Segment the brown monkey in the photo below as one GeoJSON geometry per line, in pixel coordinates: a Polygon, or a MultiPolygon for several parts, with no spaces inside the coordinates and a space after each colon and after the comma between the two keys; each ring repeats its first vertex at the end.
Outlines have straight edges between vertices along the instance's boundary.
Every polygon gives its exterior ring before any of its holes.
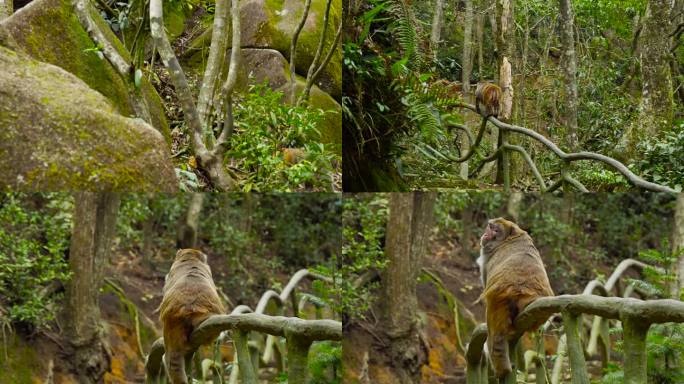
{"type": "Polygon", "coordinates": [[[479,83],[476,89],[475,95],[476,99],[476,103],[475,103],[477,112],[486,118],[490,116],[498,117],[500,109],[500,104],[502,92],[500,87],[491,83],[479,83]]]}
{"type": "Polygon", "coordinates": [[[293,165],[298,163],[306,158],[306,153],[303,149],[299,148],[283,148],[282,150],[284,163],[288,165],[293,165]]]}
{"type": "MultiPolygon", "coordinates": [[[[485,301],[488,332],[487,342],[491,361],[497,377],[501,378],[511,371],[511,367],[508,354],[508,342],[514,331],[514,319],[528,305],[539,297],[555,295],[552,290],[541,258],[530,236],[513,222],[499,217],[488,222],[485,232],[481,238],[481,254],[478,260],[485,288],[482,296],[485,301]]],[[[542,323],[534,325],[535,330],[542,323]]]]}
{"type": "Polygon", "coordinates": [[[165,361],[169,378],[171,384],[187,384],[187,378],[185,372],[185,355],[189,352],[188,347],[189,338],[193,330],[211,315],[225,313],[224,309],[220,301],[205,254],[196,249],[179,249],[166,279],[163,291],[163,297],[160,307],[160,319],[162,323],[165,349],[165,361]]]}

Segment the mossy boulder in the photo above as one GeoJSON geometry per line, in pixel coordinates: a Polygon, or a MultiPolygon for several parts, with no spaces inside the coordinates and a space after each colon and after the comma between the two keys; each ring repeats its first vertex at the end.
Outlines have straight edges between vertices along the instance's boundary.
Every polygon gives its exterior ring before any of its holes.
{"type": "MultiPolygon", "coordinates": [[[[301,18],[305,2],[301,0],[244,0],[241,5],[241,35],[243,48],[264,48],[278,50],[288,61],[290,57],[290,47],[293,34],[301,18]]],[[[299,36],[295,61],[297,74],[305,77],[314,58],[323,27],[323,19],[325,11],[326,0],[312,0],[310,11],[303,29],[299,36]]],[[[341,98],[342,69],[342,52],[339,43],[336,52],[317,80],[317,85],[323,90],[337,99],[341,98]]],[[[211,41],[211,27],[206,32],[199,36],[190,44],[190,48],[183,55],[186,62],[192,65],[203,64],[211,41]]],[[[333,43],[336,30],[342,16],[341,0],[333,0],[331,6],[328,30],[326,34],[325,48],[329,48],[333,43]]],[[[326,49],[322,56],[328,53],[326,49]]]]}
{"type": "MultiPolygon", "coordinates": [[[[118,113],[124,116],[134,116],[135,98],[141,98],[150,113],[151,119],[150,123],[162,133],[166,139],[170,142],[170,130],[164,114],[164,108],[160,97],[148,80],[144,78],[139,89],[134,86],[132,76],[121,76],[107,60],[100,58],[95,50],[96,46],[80,23],[69,0],[35,0],[1,23],[21,49],[37,60],[56,65],[73,74],[82,80],[92,88],[111,100],[118,113]]],[[[98,13],[92,8],[91,15],[122,57],[131,61],[129,54],[98,13]]]]}
{"type": "Polygon", "coordinates": [[[142,120],[125,117],[119,114],[111,101],[91,88],[77,77],[56,66],[36,61],[23,54],[0,46],[0,109],[0,174],[4,175],[0,183],[0,188],[24,190],[59,190],[176,191],[178,186],[167,143],[158,131],[142,120]]]}
{"type": "MultiPolygon", "coordinates": [[[[314,85],[311,90],[309,100],[309,107],[323,110],[325,113],[320,129],[321,136],[320,141],[329,144],[339,144],[341,149],[342,141],[342,113],[340,104],[328,94],[314,85]]],[[[301,77],[297,76],[296,92],[298,98],[305,86],[305,79],[301,77]]],[[[276,90],[282,91],[285,96],[290,92],[289,82],[276,90]]]]}

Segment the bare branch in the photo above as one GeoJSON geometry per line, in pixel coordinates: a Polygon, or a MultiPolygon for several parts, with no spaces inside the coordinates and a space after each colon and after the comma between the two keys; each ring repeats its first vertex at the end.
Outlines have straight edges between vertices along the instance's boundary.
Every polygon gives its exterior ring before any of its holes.
{"type": "Polygon", "coordinates": [[[154,41],[156,47],[165,65],[168,69],[182,108],[184,113],[185,120],[192,131],[193,147],[196,154],[201,158],[206,157],[208,152],[202,138],[202,134],[203,128],[185,75],[175,55],[164,30],[162,0],[150,0],[150,21],[151,35],[154,41]]]}
{"type": "MultiPolygon", "coordinates": [[[[505,130],[520,133],[533,138],[546,146],[560,158],[566,162],[570,162],[580,160],[594,160],[599,161],[611,166],[625,177],[632,185],[656,192],[677,193],[675,190],[668,187],[647,181],[636,175],[632,172],[623,164],[615,159],[601,154],[590,152],[567,153],[561,150],[558,146],[542,135],[527,128],[505,123],[490,115],[489,119],[495,126],[505,130]]],[[[475,106],[462,102],[457,106],[469,109],[475,112],[475,106]]],[[[559,187],[555,183],[549,188],[549,192],[559,187]]],[[[570,180],[564,179],[564,180],[573,183],[570,180]]]]}
{"type": "Polygon", "coordinates": [[[222,89],[222,93],[226,98],[226,115],[223,128],[218,138],[214,153],[221,156],[227,149],[227,143],[234,129],[234,124],[232,106],[232,96],[237,80],[237,75],[241,58],[241,25],[239,0],[232,0],[232,6],[231,10],[232,20],[232,42],[231,55],[229,69],[226,81],[222,89]]]}
{"type": "Polygon", "coordinates": [[[306,1],[302,17],[299,24],[295,30],[292,38],[290,50],[290,76],[291,86],[290,103],[294,104],[296,100],[296,76],[295,71],[296,67],[295,63],[297,42],[300,34],[306,22],[311,4],[311,0],[306,0],[306,1]]]}
{"type": "Polygon", "coordinates": [[[201,121],[206,128],[211,113],[216,92],[219,88],[217,85],[219,81],[219,76],[221,69],[225,62],[225,57],[227,49],[227,45],[226,30],[228,26],[226,20],[230,8],[227,3],[229,0],[216,0],[215,9],[212,31],[213,30],[209,54],[198,98],[198,112],[201,121]]]}

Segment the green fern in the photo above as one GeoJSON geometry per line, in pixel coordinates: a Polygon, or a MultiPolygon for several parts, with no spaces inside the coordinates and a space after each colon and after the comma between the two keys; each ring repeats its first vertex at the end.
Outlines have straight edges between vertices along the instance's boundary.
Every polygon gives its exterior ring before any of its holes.
{"type": "Polygon", "coordinates": [[[418,23],[414,13],[410,5],[404,0],[390,0],[387,9],[389,14],[397,18],[391,26],[403,51],[403,57],[406,61],[408,68],[416,70],[422,68],[425,63],[425,56],[421,49],[418,23]]]}

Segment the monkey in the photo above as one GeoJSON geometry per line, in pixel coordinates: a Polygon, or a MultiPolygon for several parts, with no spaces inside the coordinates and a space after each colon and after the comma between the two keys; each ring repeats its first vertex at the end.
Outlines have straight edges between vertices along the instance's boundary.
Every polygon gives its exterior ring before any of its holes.
{"type": "Polygon", "coordinates": [[[189,353],[188,345],[190,336],[194,329],[211,315],[226,313],[219,298],[205,254],[195,249],[179,249],[169,272],[166,276],[165,284],[163,290],[163,298],[159,308],[160,312],[160,320],[163,326],[163,335],[165,350],[165,362],[170,384],[188,384],[187,377],[185,373],[185,355],[189,353]]]}
{"type": "Polygon", "coordinates": [[[476,89],[475,95],[476,99],[476,103],[475,103],[477,112],[485,118],[491,116],[498,117],[500,109],[500,103],[502,95],[501,87],[491,83],[479,83],[476,89]]]}
{"type": "Polygon", "coordinates": [[[293,165],[298,163],[305,159],[307,153],[303,149],[299,148],[282,148],[283,158],[285,164],[289,165],[293,165]]]}
{"type": "MultiPolygon", "coordinates": [[[[547,276],[541,257],[530,236],[516,224],[502,218],[496,218],[488,221],[486,229],[480,240],[481,252],[478,264],[481,269],[481,277],[485,288],[481,297],[485,300],[488,332],[487,343],[491,362],[497,377],[502,378],[512,371],[508,354],[509,342],[515,331],[514,322],[518,314],[528,305],[538,298],[554,295],[547,276]]],[[[533,327],[537,329],[543,321],[533,327]]]]}

